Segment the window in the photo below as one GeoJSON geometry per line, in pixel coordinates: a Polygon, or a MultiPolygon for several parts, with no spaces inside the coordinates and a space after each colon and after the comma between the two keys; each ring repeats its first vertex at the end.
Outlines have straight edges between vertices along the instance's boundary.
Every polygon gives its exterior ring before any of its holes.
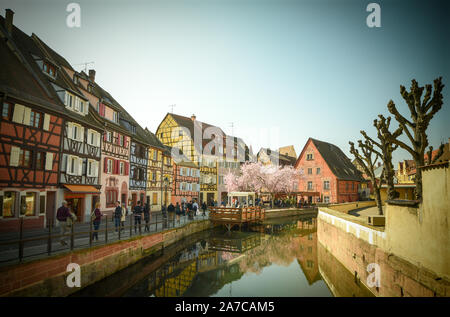
{"type": "Polygon", "coordinates": [[[113,165],[113,160],[109,159],[107,161],[107,173],[111,174],[112,173],[113,165]]]}
{"type": "Polygon", "coordinates": [[[308,190],[312,190],[313,189],[313,185],[312,181],[308,181],[308,185],[306,186],[308,186],[308,190]]]}
{"type": "Polygon", "coordinates": [[[21,215],[29,216],[33,216],[35,214],[36,198],[36,194],[31,192],[27,192],[25,196],[21,196],[21,215]]]}
{"type": "Polygon", "coordinates": [[[330,201],[329,196],[324,196],[324,203],[329,203],[330,201]]]}
{"type": "Polygon", "coordinates": [[[16,213],[16,192],[4,192],[4,195],[0,197],[2,199],[1,206],[1,212],[0,216],[5,217],[14,217],[16,213]]]}
{"type": "Polygon", "coordinates": [[[91,93],[92,93],[92,85],[88,85],[88,92],[91,93]]]}
{"type": "Polygon", "coordinates": [[[308,168],[308,174],[311,175],[312,173],[312,168],[308,168]]]}
{"type": "Polygon", "coordinates": [[[98,162],[94,160],[90,160],[89,158],[87,168],[87,176],[90,177],[98,177],[98,162]]]}
{"type": "Polygon", "coordinates": [[[37,152],[36,157],[36,169],[39,170],[43,170],[45,167],[45,158],[46,156],[44,152],[37,152]]]}
{"type": "Polygon", "coordinates": [[[125,171],[125,166],[124,162],[120,162],[120,175],[124,175],[125,171]]]}
{"type": "Polygon", "coordinates": [[[20,149],[19,157],[19,161],[18,166],[25,167],[31,167],[31,151],[24,149],[20,149]]]}
{"type": "Polygon", "coordinates": [[[84,101],[81,101],[80,99],[79,111],[83,113],[84,113],[84,101]]]}
{"type": "Polygon", "coordinates": [[[55,67],[46,62],[44,62],[43,65],[43,71],[48,74],[52,76],[53,77],[55,77],[55,67]]]}
{"type": "Polygon", "coordinates": [[[317,168],[316,170],[316,174],[320,174],[320,168],[317,168]]]}
{"type": "Polygon", "coordinates": [[[330,189],[330,182],[328,181],[324,181],[324,189],[330,189]]]}
{"type": "Polygon", "coordinates": [[[311,153],[309,154],[307,154],[307,160],[310,161],[308,160],[313,160],[313,154],[311,153]]]}
{"type": "Polygon", "coordinates": [[[79,82],[78,77],[75,73],[73,77],[73,82],[76,84],[80,83],[79,82]]]}
{"type": "Polygon", "coordinates": [[[155,160],[156,162],[157,158],[157,154],[158,154],[156,150],[153,150],[153,160],[155,160]]]}
{"type": "Polygon", "coordinates": [[[183,135],[183,131],[181,130],[179,130],[179,136],[182,137],[183,135]]]}
{"type": "Polygon", "coordinates": [[[33,127],[38,128],[41,126],[41,121],[42,117],[41,113],[37,112],[33,110],[31,110],[30,115],[30,123],[29,125],[33,127]]]}
{"type": "Polygon", "coordinates": [[[156,172],[153,172],[152,175],[152,181],[156,181],[156,172]]]}
{"type": "Polygon", "coordinates": [[[119,144],[122,146],[124,146],[124,136],[123,135],[119,135],[119,144]]]}
{"type": "Polygon", "coordinates": [[[108,131],[107,130],[106,139],[108,142],[112,142],[112,132],[108,131]]]}
{"type": "Polygon", "coordinates": [[[158,203],[158,195],[157,193],[153,193],[152,196],[152,203],[153,205],[157,205],[158,203]]]}
{"type": "Polygon", "coordinates": [[[5,120],[9,120],[9,122],[12,118],[12,113],[13,105],[11,103],[5,102],[4,101],[2,108],[2,119],[5,120]]]}
{"type": "Polygon", "coordinates": [[[163,138],[163,133],[160,133],[160,137],[163,138]]]}

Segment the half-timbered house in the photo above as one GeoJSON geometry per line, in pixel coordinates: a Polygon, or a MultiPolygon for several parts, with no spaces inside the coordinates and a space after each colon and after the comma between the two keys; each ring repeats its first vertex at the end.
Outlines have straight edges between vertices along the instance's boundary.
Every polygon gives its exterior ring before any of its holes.
{"type": "Polygon", "coordinates": [[[61,204],[62,200],[66,200],[73,213],[77,215],[78,221],[88,220],[94,203],[98,200],[100,192],[99,175],[101,136],[103,128],[89,109],[89,101],[81,92],[68,75],[68,71],[74,70],[66,60],[47,45],[35,34],[29,36],[14,27],[17,31],[14,35],[18,51],[26,60],[29,70],[39,83],[42,89],[51,97],[63,114],[62,132],[60,146],[60,152],[58,183],[58,189],[56,193],[57,206],[61,204]]]}
{"type": "Polygon", "coordinates": [[[61,134],[64,121],[62,111],[40,84],[37,78],[32,75],[29,62],[18,49],[17,42],[24,34],[12,25],[12,11],[7,9],[6,20],[0,16],[0,96],[2,115],[0,119],[0,232],[18,231],[22,220],[23,229],[40,228],[49,223],[49,219],[53,219],[56,205],[56,195],[60,157],[61,134]]]}
{"type": "Polygon", "coordinates": [[[115,99],[95,81],[95,70],[89,70],[89,75],[83,72],[72,74],[73,81],[78,84],[79,88],[90,101],[95,113],[99,116],[104,128],[102,139],[101,157],[100,180],[101,187],[100,206],[102,212],[112,216],[117,201],[128,204],[129,193],[130,169],[130,132],[120,125],[119,120],[121,108],[115,99]]]}

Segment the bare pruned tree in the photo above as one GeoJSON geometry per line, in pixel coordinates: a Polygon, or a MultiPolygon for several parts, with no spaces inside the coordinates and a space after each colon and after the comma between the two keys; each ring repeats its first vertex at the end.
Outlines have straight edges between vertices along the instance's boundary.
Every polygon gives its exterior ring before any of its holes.
{"type": "MultiPolygon", "coordinates": [[[[389,138],[383,130],[382,127],[386,127],[389,129],[391,118],[390,116],[386,119],[383,115],[379,115],[380,120],[375,119],[373,124],[377,131],[377,135],[379,142],[376,141],[367,135],[365,131],[360,131],[367,141],[368,139],[372,145],[376,145],[380,150],[372,149],[373,152],[377,154],[383,162],[384,168],[384,178],[386,182],[387,186],[387,196],[389,200],[397,198],[394,186],[394,180],[395,172],[394,167],[392,163],[392,154],[399,146],[392,143],[389,138]]],[[[397,129],[392,135],[397,137],[401,134],[401,130],[397,129]]]]}
{"type": "Polygon", "coordinates": [[[379,126],[389,141],[399,146],[409,152],[415,161],[416,169],[415,182],[416,186],[415,193],[415,197],[418,201],[422,199],[422,174],[421,167],[425,165],[425,159],[424,155],[428,144],[427,129],[433,116],[441,109],[443,102],[442,90],[444,86],[442,83],[442,76],[434,80],[434,92],[430,84],[425,85],[425,87],[420,87],[415,79],[413,78],[409,93],[402,84],[399,91],[409,108],[412,122],[399,113],[394,102],[390,100],[387,106],[389,111],[395,118],[399,124],[399,128],[404,132],[410,141],[411,145],[405,143],[398,139],[399,134],[396,134],[397,130],[394,134],[390,133],[387,125],[383,123],[379,126]],[[422,102],[421,100],[424,89],[426,90],[422,102]]]}
{"type": "Polygon", "coordinates": [[[354,156],[356,160],[363,168],[365,172],[370,179],[374,190],[375,198],[378,209],[380,215],[383,215],[382,204],[381,200],[380,189],[384,172],[380,175],[380,181],[378,183],[375,175],[375,171],[377,162],[380,158],[380,154],[374,151],[372,142],[370,140],[366,139],[364,143],[360,140],[358,140],[358,144],[361,151],[361,155],[355,147],[353,142],[349,142],[350,146],[350,151],[354,156]]]}

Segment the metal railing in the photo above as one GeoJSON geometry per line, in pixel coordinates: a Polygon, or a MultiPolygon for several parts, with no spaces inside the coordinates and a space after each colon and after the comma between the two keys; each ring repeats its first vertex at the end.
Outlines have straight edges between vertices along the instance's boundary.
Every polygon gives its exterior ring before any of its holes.
{"type": "MultiPolygon", "coordinates": [[[[127,216],[128,220],[124,225],[121,221],[119,226],[111,225],[111,220],[114,221],[113,217],[104,216],[104,220],[101,221],[99,229],[95,230],[93,222],[91,220],[87,229],[87,223],[77,223],[66,226],[67,234],[55,233],[55,230],[63,231],[58,227],[54,227],[52,222],[49,224],[47,232],[38,236],[26,238],[24,237],[23,218],[20,219],[19,226],[19,238],[6,241],[0,241],[0,263],[4,263],[15,261],[23,262],[25,258],[41,257],[77,249],[89,248],[94,246],[103,245],[124,239],[128,239],[132,237],[143,236],[173,228],[179,227],[195,220],[201,220],[208,219],[208,214],[201,213],[197,216],[183,215],[178,216],[173,213],[161,214],[153,215],[147,223],[141,217],[141,221],[136,221],[134,214],[127,216]],[[94,233],[97,237],[97,241],[94,241],[94,233]],[[69,239],[69,243],[65,242],[69,239]]],[[[59,222],[60,226],[63,224],[59,222]]]]}

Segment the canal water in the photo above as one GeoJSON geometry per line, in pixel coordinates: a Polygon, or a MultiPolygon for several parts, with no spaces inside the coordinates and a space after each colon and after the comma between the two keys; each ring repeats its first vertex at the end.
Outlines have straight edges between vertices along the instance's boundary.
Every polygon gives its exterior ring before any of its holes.
{"type": "Polygon", "coordinates": [[[319,252],[321,247],[317,240],[317,219],[313,217],[296,217],[275,219],[242,231],[227,232],[219,228],[199,233],[162,250],[115,274],[77,292],[73,296],[88,296],[179,297],[216,296],[231,297],[235,296],[252,297],[292,297],[315,296],[325,297],[333,296],[333,288],[337,281],[329,281],[334,275],[323,278],[320,271],[327,272],[326,268],[331,266],[334,272],[340,268],[339,277],[346,281],[346,292],[338,295],[349,296],[371,296],[371,293],[360,284],[352,283],[352,274],[344,268],[333,258],[328,255],[320,257],[328,263],[319,263],[319,252]],[[320,270],[320,265],[325,268],[320,270]]]}

